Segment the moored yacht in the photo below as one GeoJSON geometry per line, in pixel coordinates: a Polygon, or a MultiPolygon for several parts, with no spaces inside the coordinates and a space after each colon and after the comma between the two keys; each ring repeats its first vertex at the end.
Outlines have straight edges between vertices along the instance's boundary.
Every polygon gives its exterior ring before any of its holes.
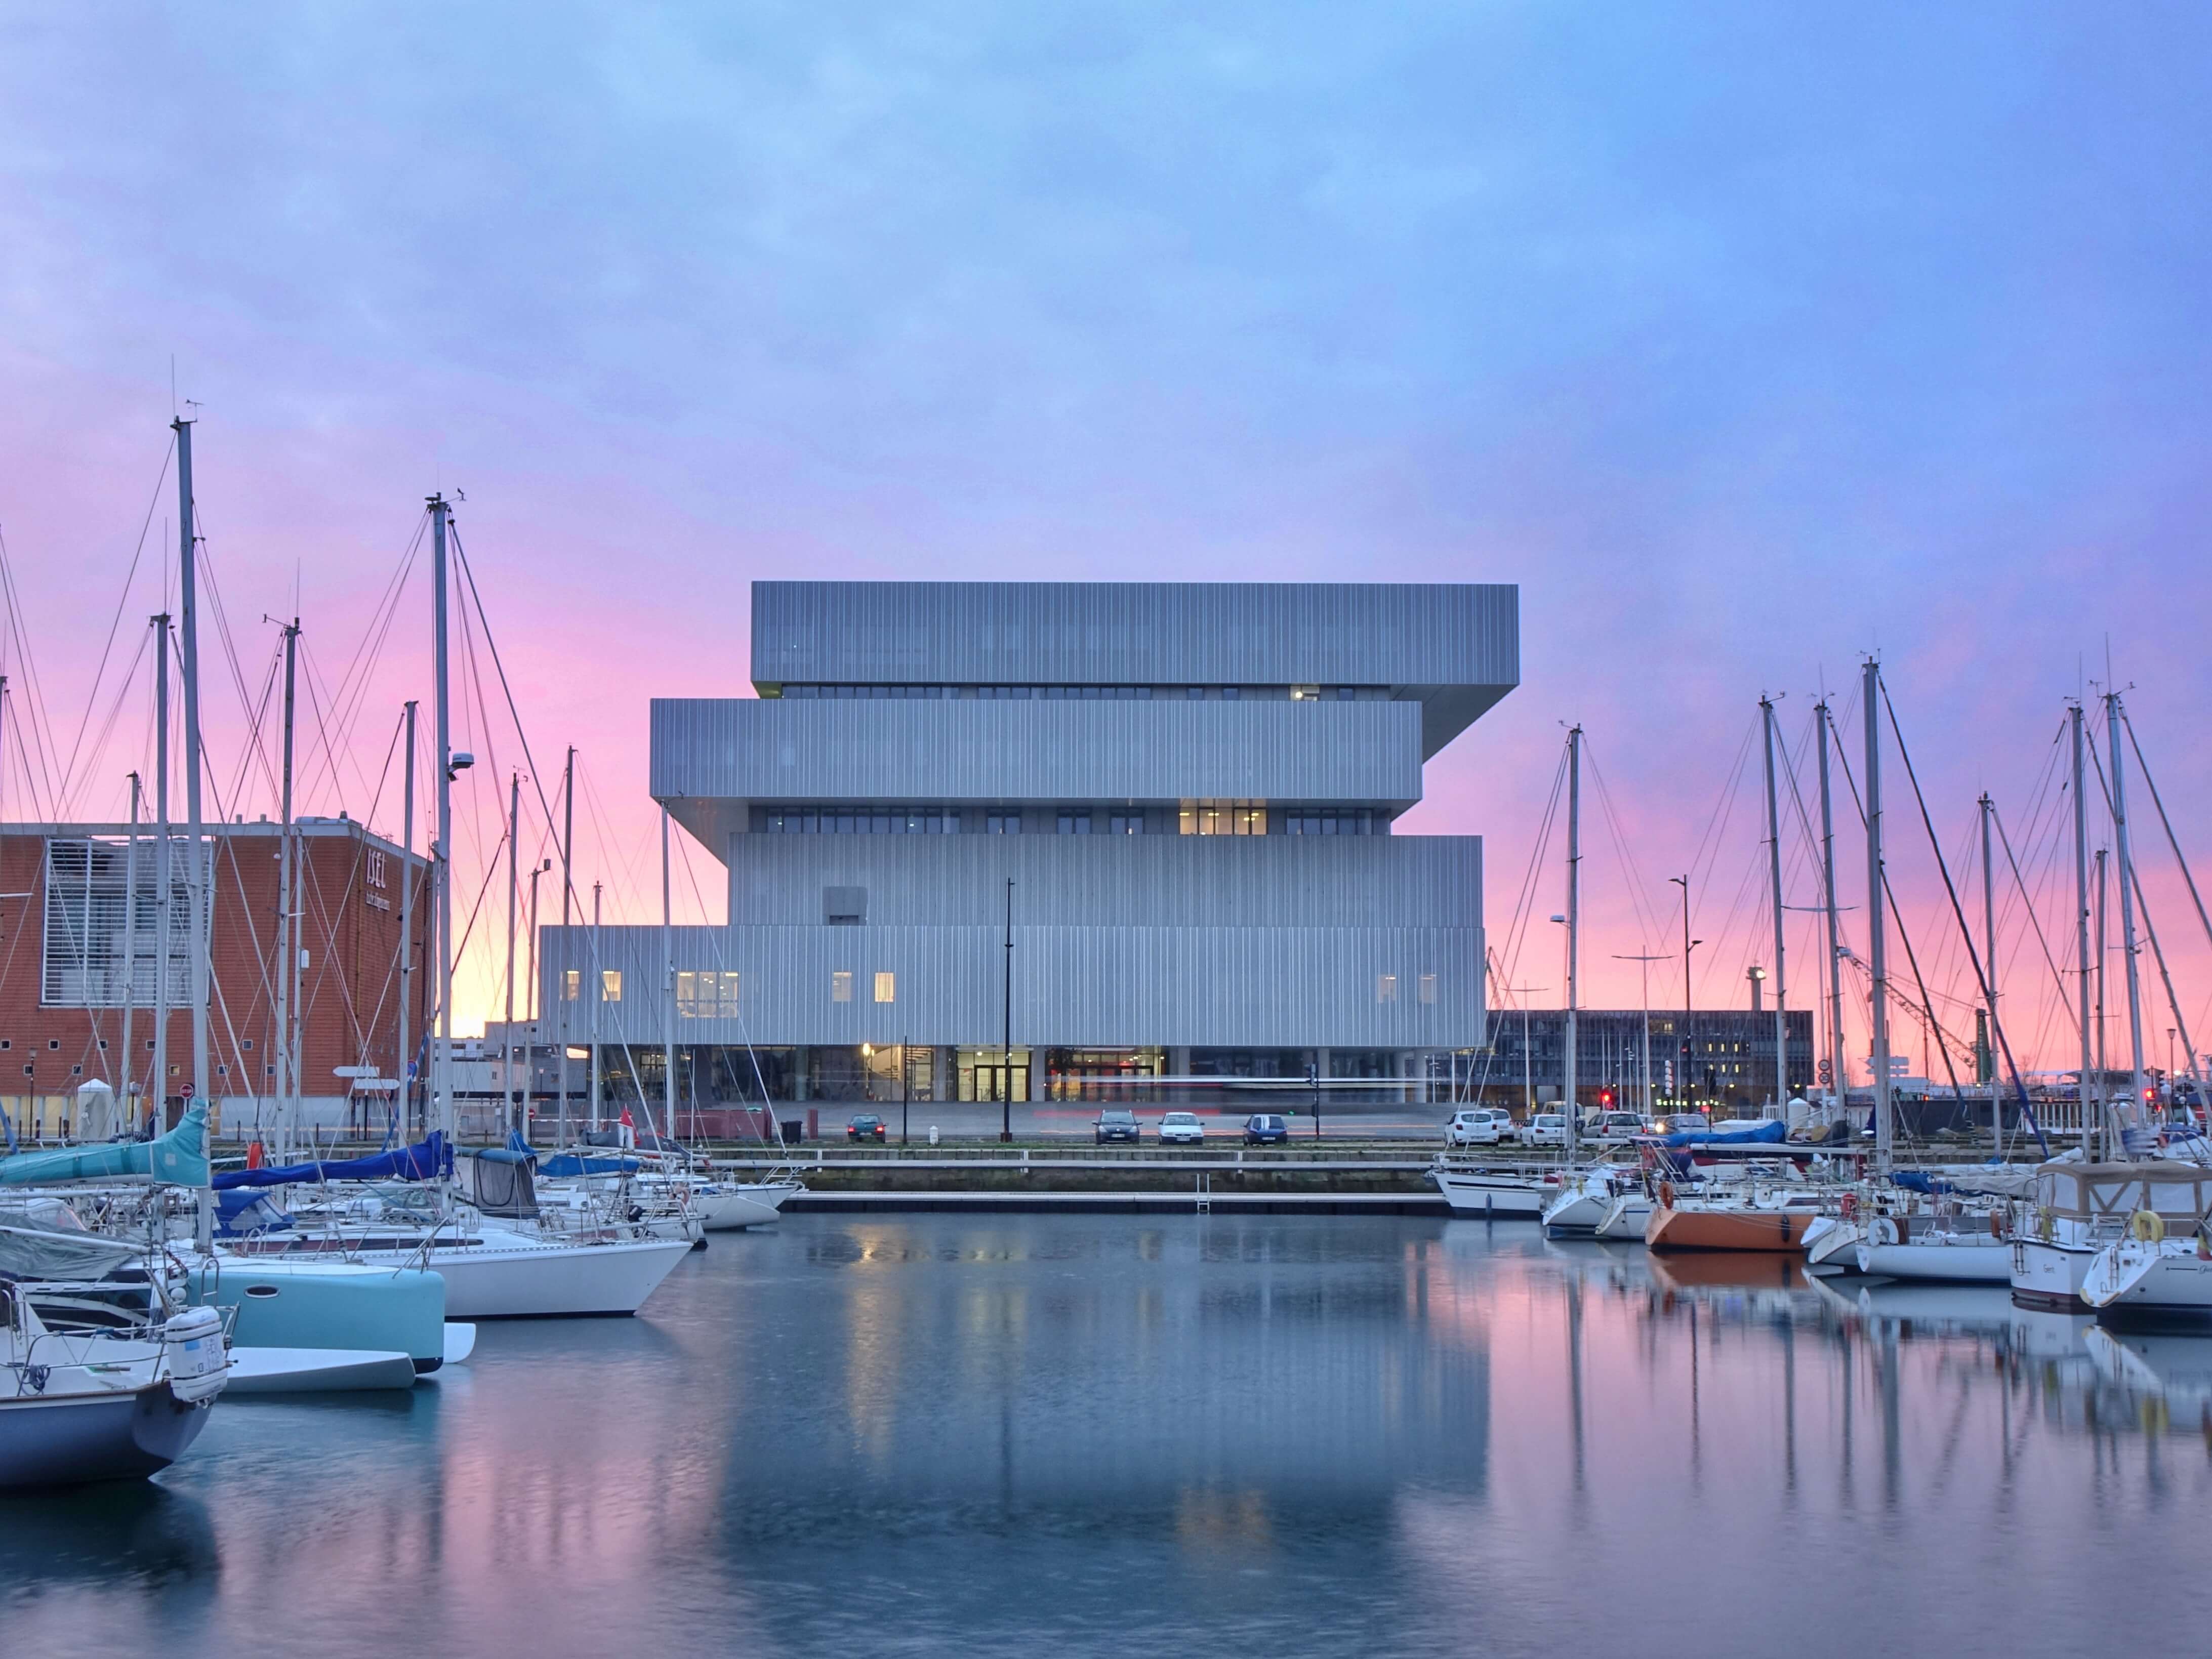
{"type": "Polygon", "coordinates": [[[1536,1171],[1511,1165],[1486,1167],[1453,1164],[1440,1157],[1430,1170],[1430,1178],[1449,1205],[1455,1216],[1490,1219],[1539,1219],[1560,1186],[1558,1171],[1536,1171]]]}
{"type": "Polygon", "coordinates": [[[141,1478],[168,1466],[197,1440],[228,1374],[221,1318],[205,1307],[188,1310],[168,1321],[147,1340],[132,1334],[53,1332],[45,1326],[23,1282],[0,1285],[0,1489],[141,1478]]]}
{"type": "MultiPolygon", "coordinates": [[[[2139,1243],[2165,1245],[2168,1232],[2195,1231],[2205,1214],[2212,1170],[2172,1159],[2133,1164],[2050,1163],[2037,1167],[2032,1195],[2014,1213],[2011,1231],[2009,1282],[2016,1302],[2074,1311],[2090,1306],[2085,1293],[2092,1264],[2136,1227],[2139,1243]],[[2146,1212],[2153,1222],[2134,1221],[2146,1212]]],[[[2147,1249],[2130,1252],[2124,1269],[2118,1256],[2098,1281],[2098,1293],[2109,1303],[2142,1285],[2153,1254],[2147,1249]]]]}

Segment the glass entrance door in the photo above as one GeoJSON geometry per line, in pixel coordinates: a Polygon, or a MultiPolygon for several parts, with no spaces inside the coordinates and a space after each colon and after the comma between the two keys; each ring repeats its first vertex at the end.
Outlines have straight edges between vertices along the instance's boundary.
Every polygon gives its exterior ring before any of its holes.
{"type": "MultiPolygon", "coordinates": [[[[997,1103],[1006,1100],[1009,1068],[1001,1062],[979,1062],[973,1068],[975,1101],[997,1103]]],[[[1024,1063],[1018,1062],[1011,1067],[1013,1101],[1023,1102],[1029,1100],[1029,1066],[1024,1063]]]]}

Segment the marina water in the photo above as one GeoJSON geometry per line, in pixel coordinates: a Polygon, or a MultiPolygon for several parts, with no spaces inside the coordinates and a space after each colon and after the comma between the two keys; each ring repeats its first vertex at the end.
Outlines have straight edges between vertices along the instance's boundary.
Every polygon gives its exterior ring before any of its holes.
{"type": "Polygon", "coordinates": [[[2006,1654],[2201,1650],[2212,1613],[2203,1553],[2212,1494],[2212,1340],[2112,1336],[2084,1320],[2015,1311],[2002,1291],[1842,1291],[1807,1282],[1792,1260],[1653,1259],[1640,1249],[1544,1243],[1528,1225],[1358,1218],[809,1216],[715,1243],[678,1268],[639,1319],[487,1324],[475,1360],[405,1395],[222,1403],[193,1454],[153,1483],[0,1501],[0,1627],[20,1654],[430,1653],[1027,1654],[2006,1654]]]}

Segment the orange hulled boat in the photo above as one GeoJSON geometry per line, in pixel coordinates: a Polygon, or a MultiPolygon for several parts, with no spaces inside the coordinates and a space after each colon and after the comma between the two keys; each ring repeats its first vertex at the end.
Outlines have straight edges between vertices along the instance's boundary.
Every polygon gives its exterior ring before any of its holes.
{"type": "Polygon", "coordinates": [[[1820,1194],[1798,1188],[1770,1188],[1746,1194],[1693,1197],[1677,1194],[1671,1183],[1662,1183],[1658,1200],[1647,1223],[1645,1242],[1651,1249],[1759,1252],[1798,1252],[1808,1224],[1823,1211],[1820,1194]]]}

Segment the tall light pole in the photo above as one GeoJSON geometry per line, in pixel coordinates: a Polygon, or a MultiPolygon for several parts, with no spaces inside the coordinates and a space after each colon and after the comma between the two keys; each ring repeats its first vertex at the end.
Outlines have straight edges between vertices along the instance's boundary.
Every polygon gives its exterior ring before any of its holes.
{"type": "Polygon", "coordinates": [[[1011,992],[1013,942],[1012,929],[1012,908],[1015,883],[1010,876],[1006,882],[1006,911],[1002,1095],[1002,1144],[1011,1142],[1012,1048],[1011,1044],[1011,992]]]}
{"type": "Polygon", "coordinates": [[[1642,1048],[1643,1115],[1648,1121],[1653,1115],[1653,1103],[1650,1063],[1650,1018],[1648,977],[1650,963],[1671,959],[1668,954],[1626,955],[1615,953],[1613,959],[1637,961],[1639,964],[1642,1009],[1642,1048]]]}
{"type": "Polygon", "coordinates": [[[1690,1028],[1692,1008],[1692,951],[1700,941],[1691,938],[1691,885],[1689,874],[1668,878],[1670,882],[1681,887],[1683,893],[1682,933],[1683,939],[1684,984],[1683,1022],[1679,1043],[1683,1073],[1678,1081],[1678,1098],[1690,1099],[1692,1055],[1690,1028]]]}
{"type": "Polygon", "coordinates": [[[530,990],[526,1004],[530,1021],[526,1030],[522,1065],[523,1081],[519,1124],[526,1146],[530,1137],[532,1115],[532,1092],[534,1084],[534,1042],[544,1012],[538,983],[538,885],[540,878],[552,868],[552,860],[549,858],[535,862],[530,878],[529,940],[527,975],[530,990]]]}
{"type": "Polygon", "coordinates": [[[1529,995],[1543,992],[1547,987],[1505,987],[1508,994],[1522,1000],[1523,1018],[1524,1119],[1534,1116],[1533,1079],[1533,1051],[1531,1043],[1529,995]]]}

